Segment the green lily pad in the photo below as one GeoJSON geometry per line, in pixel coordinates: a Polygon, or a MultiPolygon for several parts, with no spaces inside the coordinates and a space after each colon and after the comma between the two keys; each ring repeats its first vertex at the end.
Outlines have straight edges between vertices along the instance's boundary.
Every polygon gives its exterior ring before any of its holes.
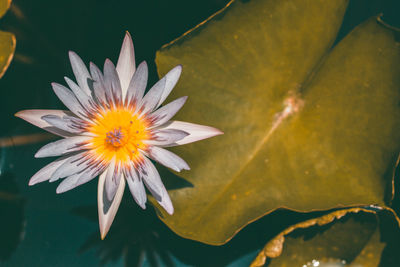
{"type": "MultiPolygon", "coordinates": [[[[14,35],[12,33],[0,31],[0,78],[3,76],[10,64],[14,55],[15,48],[16,44],[16,40],[14,35]]],[[[11,3],[11,0],[0,0],[0,17],[2,17],[6,12],[9,8],[11,3]]]]}
{"type": "Polygon", "coordinates": [[[183,75],[169,100],[188,94],[189,100],[176,119],[214,126],[226,133],[215,138],[179,147],[174,150],[190,164],[191,170],[180,174],[194,186],[169,192],[175,207],[174,216],[162,215],[162,219],[173,231],[184,237],[215,245],[226,242],[245,225],[279,208],[284,208],[304,212],[330,209],[336,207],[377,204],[385,206],[385,198],[391,195],[391,175],[400,147],[400,48],[392,31],[373,18],[356,28],[335,47],[331,49],[346,9],[347,1],[301,0],[254,0],[245,2],[233,1],[223,10],[195,29],[164,47],[157,53],[156,60],[160,77],[177,64],[183,64],[183,75]]]}
{"type": "Polygon", "coordinates": [[[266,244],[251,265],[253,267],[264,266],[265,262],[269,262],[268,266],[279,266],[283,267],[290,266],[354,266],[377,267],[382,262],[381,257],[387,243],[392,241],[384,241],[380,233],[381,230],[392,231],[391,225],[384,222],[388,219],[396,225],[395,231],[392,235],[399,235],[398,223],[397,218],[391,210],[385,210],[375,211],[362,208],[353,208],[351,209],[339,210],[320,217],[296,224],[286,229],[266,244]],[[381,217],[386,217],[386,220],[381,221],[381,217]]]}
{"type": "Polygon", "coordinates": [[[11,4],[11,0],[1,0],[0,3],[0,17],[1,17],[6,13],[9,8],[11,4]]]}
{"type": "Polygon", "coordinates": [[[12,33],[0,31],[0,78],[3,76],[10,64],[12,60],[14,53],[16,44],[16,40],[14,35],[12,33]]]}

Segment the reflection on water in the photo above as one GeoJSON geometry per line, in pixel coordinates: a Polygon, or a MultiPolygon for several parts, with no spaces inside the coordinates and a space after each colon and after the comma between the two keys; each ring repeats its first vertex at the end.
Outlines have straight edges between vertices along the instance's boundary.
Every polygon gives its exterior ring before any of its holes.
{"type": "MultiPolygon", "coordinates": [[[[98,230],[92,232],[85,242],[81,246],[79,252],[81,256],[94,251],[100,259],[100,263],[108,266],[122,260],[124,266],[233,266],[248,266],[255,256],[259,248],[272,236],[272,232],[277,232],[293,221],[300,221],[309,216],[305,214],[298,214],[288,211],[277,211],[277,214],[271,215],[252,224],[243,230],[228,243],[222,246],[211,246],[190,240],[184,239],[174,233],[159,220],[153,207],[149,205],[147,210],[143,211],[135,204],[131,198],[123,198],[113,226],[106,237],[102,242],[98,230]],[[273,231],[265,231],[273,229],[273,231]]],[[[98,222],[96,205],[88,205],[74,208],[72,213],[93,223],[97,227],[98,222]]]]}
{"type": "MultiPolygon", "coordinates": [[[[131,199],[124,198],[122,202],[113,226],[106,238],[102,242],[98,231],[92,233],[86,242],[82,246],[80,250],[81,253],[91,249],[95,249],[100,259],[100,263],[104,264],[117,261],[122,257],[125,266],[142,266],[145,257],[151,266],[175,266],[171,257],[168,251],[168,244],[164,242],[160,236],[160,232],[164,229],[153,212],[144,212],[135,205],[134,206],[131,199]]],[[[87,206],[74,209],[73,213],[86,218],[97,224],[97,208],[94,206],[87,206]]]]}
{"type": "MultiPolygon", "coordinates": [[[[82,253],[91,249],[95,249],[102,265],[111,262],[115,262],[122,258],[125,266],[141,266],[146,258],[150,266],[175,266],[172,259],[169,251],[170,243],[163,240],[163,233],[170,232],[168,228],[158,219],[151,204],[147,202],[147,209],[145,212],[135,204],[129,194],[126,194],[121,203],[118,213],[111,229],[105,240],[101,240],[98,231],[93,232],[85,243],[81,247],[80,252],[82,253]]],[[[161,176],[164,178],[166,188],[170,190],[193,186],[191,183],[177,176],[161,166],[157,166],[161,176]]],[[[98,220],[97,207],[94,205],[80,207],[73,209],[73,213],[85,218],[97,224],[98,220]]]]}
{"type": "Polygon", "coordinates": [[[25,221],[24,216],[24,211],[25,201],[19,193],[19,191],[13,175],[9,173],[0,174],[0,212],[1,216],[0,223],[0,262],[3,261],[8,260],[11,256],[24,236],[25,221]]]}

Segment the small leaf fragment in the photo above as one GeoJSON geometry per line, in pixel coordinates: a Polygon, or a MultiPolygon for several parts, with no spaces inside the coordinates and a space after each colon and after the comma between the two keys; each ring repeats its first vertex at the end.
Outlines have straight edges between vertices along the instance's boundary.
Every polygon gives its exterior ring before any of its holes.
{"type": "MultiPolygon", "coordinates": [[[[10,64],[14,55],[16,45],[16,41],[15,37],[12,33],[0,31],[0,78],[3,76],[10,64]]],[[[9,8],[11,4],[11,0],[0,0],[0,18],[6,13],[9,8]]]]}
{"type": "Polygon", "coordinates": [[[4,15],[7,11],[9,8],[11,4],[11,0],[0,0],[0,17],[4,16],[4,15]]]}
{"type": "Polygon", "coordinates": [[[363,208],[351,208],[332,212],[328,214],[296,224],[286,229],[271,240],[266,245],[261,251],[251,265],[253,267],[264,266],[268,259],[269,263],[268,266],[280,266],[284,267],[293,266],[314,266],[331,263],[340,266],[357,266],[376,267],[379,265],[381,256],[385,245],[380,234],[380,229],[385,229],[389,226],[379,220],[384,216],[393,221],[396,225],[396,230],[397,236],[399,231],[398,226],[399,222],[397,217],[391,209],[379,210],[374,210],[363,208]]]}

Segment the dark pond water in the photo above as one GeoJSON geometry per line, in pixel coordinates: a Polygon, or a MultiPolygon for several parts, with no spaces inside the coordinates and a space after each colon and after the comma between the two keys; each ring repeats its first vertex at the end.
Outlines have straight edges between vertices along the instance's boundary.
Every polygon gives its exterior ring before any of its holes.
{"type": "MultiPolygon", "coordinates": [[[[97,266],[101,263],[111,266],[134,266],[140,262],[145,266],[248,266],[266,240],[286,225],[306,218],[302,216],[281,212],[285,222],[270,217],[268,223],[273,229],[264,229],[265,220],[260,220],[246,228],[229,243],[221,247],[214,247],[183,239],[176,235],[160,222],[151,206],[145,211],[139,210],[130,198],[126,197],[106,241],[99,240],[96,208],[97,184],[93,181],[67,193],[59,195],[55,194],[56,184],[45,183],[28,188],[28,180],[38,169],[50,160],[44,159],[34,159],[33,155],[43,143],[23,146],[0,147],[0,192],[7,193],[0,202],[0,266],[97,266]]],[[[129,30],[134,39],[137,62],[145,60],[149,63],[151,84],[157,79],[154,58],[155,52],[164,44],[176,38],[224,6],[228,1],[218,0],[189,1],[185,0],[162,1],[158,0],[139,1],[73,0],[43,1],[15,0],[15,5],[0,22],[1,28],[16,34],[18,44],[15,60],[0,83],[0,137],[40,132],[39,130],[12,116],[17,110],[33,108],[62,108],[49,86],[51,81],[60,81],[64,75],[72,76],[67,55],[68,50],[75,50],[86,60],[92,59],[96,64],[102,62],[106,56],[116,60],[120,43],[125,30],[129,30]]],[[[398,0],[384,1],[351,0],[338,40],[358,24],[373,15],[384,13],[385,22],[400,27],[400,6],[398,0]]]]}

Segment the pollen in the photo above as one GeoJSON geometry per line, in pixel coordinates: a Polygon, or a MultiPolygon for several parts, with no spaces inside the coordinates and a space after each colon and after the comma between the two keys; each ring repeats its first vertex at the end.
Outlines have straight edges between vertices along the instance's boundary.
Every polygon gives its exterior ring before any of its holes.
{"type": "Polygon", "coordinates": [[[145,117],[140,117],[128,108],[114,108],[98,113],[91,124],[87,129],[93,136],[89,146],[93,156],[102,160],[109,162],[115,157],[118,164],[124,165],[131,162],[140,162],[142,158],[140,151],[141,150],[146,152],[147,146],[143,141],[150,139],[152,133],[147,129],[149,124],[145,117]]]}
{"type": "Polygon", "coordinates": [[[121,127],[117,128],[119,129],[114,129],[114,131],[111,131],[106,134],[106,141],[107,143],[112,145],[115,147],[119,147],[123,145],[122,141],[124,136],[121,130],[121,127]]]}

